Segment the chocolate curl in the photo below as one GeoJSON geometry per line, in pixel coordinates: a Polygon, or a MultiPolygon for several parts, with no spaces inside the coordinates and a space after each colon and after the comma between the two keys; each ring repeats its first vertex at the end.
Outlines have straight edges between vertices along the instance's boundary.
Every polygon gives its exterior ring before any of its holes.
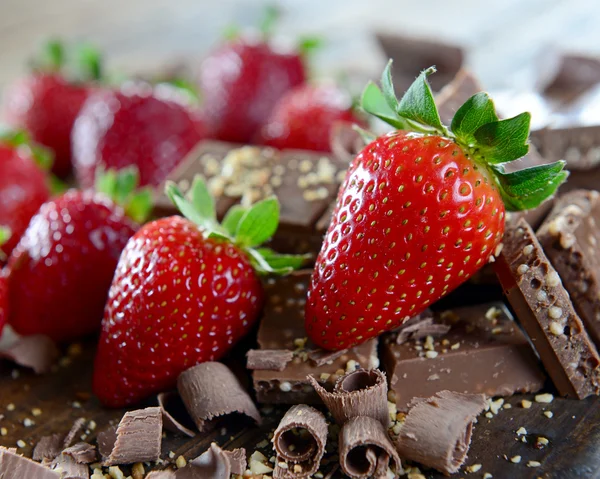
{"type": "Polygon", "coordinates": [[[337,351],[330,351],[324,350],[320,348],[316,348],[308,352],[308,356],[311,361],[316,367],[320,367],[326,364],[331,363],[340,357],[348,352],[348,349],[345,349],[337,351]]]}
{"type": "Polygon", "coordinates": [[[293,352],[289,350],[249,350],[247,354],[247,368],[253,370],[266,370],[283,371],[286,367],[288,363],[292,361],[293,357],[293,352]]]}
{"type": "Polygon", "coordinates": [[[308,379],[331,413],[338,424],[343,424],[351,418],[358,416],[369,416],[379,421],[386,429],[390,422],[387,400],[388,384],[385,376],[379,369],[366,370],[362,368],[338,378],[331,393],[324,389],[311,375],[308,379]]]}
{"type": "Polygon", "coordinates": [[[236,413],[244,414],[260,424],[261,417],[254,403],[235,375],[222,363],[214,362],[206,362],[191,368],[181,374],[178,379],[177,385],[179,393],[186,408],[201,433],[213,426],[213,419],[227,414],[236,413]]]}
{"type": "Polygon", "coordinates": [[[396,344],[402,344],[410,340],[416,340],[426,338],[427,336],[438,337],[442,336],[448,333],[451,328],[446,324],[435,323],[431,310],[426,310],[425,312],[409,320],[398,329],[398,334],[396,338],[396,344]]]}
{"type": "Polygon", "coordinates": [[[178,479],[190,478],[207,479],[230,479],[231,474],[235,474],[242,475],[246,469],[246,452],[243,448],[230,451],[225,451],[219,447],[216,443],[212,443],[209,449],[200,456],[192,461],[184,468],[176,472],[175,477],[178,479]]]}
{"type": "Polygon", "coordinates": [[[38,479],[61,479],[61,475],[57,472],[29,459],[17,454],[15,450],[0,446],[0,478],[5,479],[23,479],[27,478],[38,479]]]}
{"type": "Polygon", "coordinates": [[[31,368],[35,373],[40,374],[49,372],[52,366],[58,358],[60,354],[58,349],[53,341],[48,337],[43,335],[21,336],[13,332],[11,326],[5,326],[1,336],[0,358],[5,358],[10,360],[21,366],[31,368]]]}
{"type": "Polygon", "coordinates": [[[277,457],[274,474],[274,478],[288,479],[303,478],[310,476],[318,471],[325,448],[328,430],[327,423],[323,414],[319,411],[307,405],[296,405],[289,409],[282,419],[274,433],[273,442],[277,457]],[[280,466],[281,461],[287,465],[287,469],[280,466]]]}
{"type": "Polygon", "coordinates": [[[193,428],[193,424],[178,393],[176,392],[166,392],[157,395],[158,404],[162,414],[164,428],[172,432],[181,433],[190,437],[194,437],[196,434],[191,428],[186,426],[183,422],[187,419],[191,424],[189,425],[193,428]]]}
{"type": "Polygon", "coordinates": [[[365,142],[361,136],[353,127],[352,123],[337,121],[332,126],[330,132],[330,146],[333,153],[341,162],[349,165],[365,146],[365,142]]]}
{"type": "Polygon", "coordinates": [[[108,466],[114,465],[129,464],[137,462],[151,462],[156,461],[160,458],[162,435],[162,415],[159,407],[150,407],[140,410],[126,412],[116,428],[112,428],[98,435],[98,442],[99,450],[103,458],[103,465],[108,466]]]}
{"type": "Polygon", "coordinates": [[[64,446],[64,434],[54,434],[49,436],[45,436],[40,439],[34,448],[33,453],[33,460],[40,462],[46,459],[52,461],[60,454],[62,449],[64,446]]]}
{"type": "Polygon", "coordinates": [[[97,450],[94,446],[84,442],[80,442],[62,451],[62,455],[67,455],[73,458],[77,464],[91,464],[97,460],[97,450]]]}
{"type": "Polygon", "coordinates": [[[176,475],[175,472],[171,471],[153,471],[148,474],[145,479],[176,479],[176,475]]]}
{"type": "Polygon", "coordinates": [[[81,435],[85,428],[85,422],[86,422],[84,418],[78,418],[73,424],[70,431],[66,435],[63,444],[63,448],[68,448],[72,446],[75,442],[81,435]]]}
{"type": "Polygon", "coordinates": [[[377,478],[386,477],[387,471],[392,460],[392,470],[398,475],[403,473],[400,459],[384,427],[379,421],[367,416],[359,416],[351,419],[341,427],[339,438],[339,449],[340,465],[343,472],[353,479],[365,479],[373,477],[377,478]]]}
{"type": "Polygon", "coordinates": [[[50,467],[61,474],[61,479],[89,479],[89,467],[85,464],[78,463],[72,456],[68,455],[63,452],[53,462],[50,467]]]}
{"type": "Polygon", "coordinates": [[[464,462],[470,445],[473,423],[476,417],[484,410],[486,402],[485,396],[481,394],[464,394],[448,391],[442,391],[427,399],[418,399],[413,401],[414,407],[410,409],[396,442],[396,449],[402,457],[435,469],[446,474],[452,474],[458,471],[460,467],[464,462]]]}

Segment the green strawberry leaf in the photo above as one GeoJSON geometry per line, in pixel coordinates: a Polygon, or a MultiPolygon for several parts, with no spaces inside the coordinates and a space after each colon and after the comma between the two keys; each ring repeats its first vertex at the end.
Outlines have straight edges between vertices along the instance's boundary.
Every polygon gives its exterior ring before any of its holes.
{"type": "Polygon", "coordinates": [[[7,242],[10,238],[12,233],[9,227],[0,225],[0,246],[1,246],[7,242]]]}
{"type": "Polygon", "coordinates": [[[127,167],[122,169],[116,174],[115,183],[114,195],[113,199],[118,203],[116,204],[124,205],[139,183],[139,173],[137,167],[127,167]]]}
{"type": "Polygon", "coordinates": [[[453,117],[451,125],[451,129],[458,141],[467,145],[471,145],[475,143],[475,138],[474,133],[482,126],[489,123],[498,121],[493,101],[489,97],[487,93],[481,92],[474,95],[465,102],[458,110],[453,117]]]}
{"type": "Polygon", "coordinates": [[[221,35],[225,40],[232,41],[236,40],[240,37],[241,33],[241,29],[239,25],[235,24],[229,24],[222,30],[221,35]]]}
{"type": "Polygon", "coordinates": [[[476,141],[475,151],[475,155],[488,164],[497,164],[506,163],[521,158],[526,155],[529,149],[527,142],[528,138],[531,115],[526,112],[509,119],[493,121],[479,127],[474,133],[474,137],[476,141]]]}
{"type": "Polygon", "coordinates": [[[248,209],[243,207],[240,205],[233,205],[228,211],[225,216],[222,222],[223,227],[230,236],[234,237],[241,219],[247,211],[248,209]]]}
{"type": "Polygon", "coordinates": [[[434,99],[431,89],[427,80],[427,76],[436,71],[434,67],[430,67],[422,72],[409,88],[400,101],[396,110],[399,115],[418,124],[429,126],[439,132],[445,132],[445,128],[442,124],[434,99]]]}
{"type": "Polygon", "coordinates": [[[407,129],[407,125],[405,121],[397,115],[395,111],[389,106],[385,96],[376,84],[370,81],[363,91],[361,99],[361,108],[371,115],[373,115],[397,129],[402,130],[407,129]]]}
{"type": "Polygon", "coordinates": [[[131,218],[138,223],[144,223],[150,214],[153,206],[153,196],[151,190],[148,188],[144,188],[131,194],[124,209],[127,216],[131,218]]]}
{"type": "Polygon", "coordinates": [[[392,111],[398,112],[399,108],[399,103],[395,93],[391,74],[392,60],[389,60],[382,74],[381,80],[382,92],[386,102],[392,111]]]}
{"type": "Polygon", "coordinates": [[[130,166],[117,171],[113,169],[106,171],[101,167],[96,170],[94,189],[98,192],[105,194],[115,203],[123,208],[127,216],[139,223],[143,223],[149,216],[151,212],[153,204],[153,198],[151,190],[149,187],[138,189],[139,179],[139,172],[136,166],[130,166]]]}
{"type": "Polygon", "coordinates": [[[33,60],[34,68],[43,70],[54,71],[60,71],[64,66],[66,58],[66,50],[64,44],[58,39],[53,39],[46,42],[37,58],[33,60]]]}
{"type": "Polygon", "coordinates": [[[303,36],[299,38],[298,45],[298,50],[301,54],[305,56],[309,56],[319,50],[323,47],[324,42],[322,37],[310,36],[303,36]]]}
{"type": "Polygon", "coordinates": [[[171,181],[167,181],[165,187],[165,193],[173,203],[178,208],[182,215],[194,223],[206,230],[212,230],[212,223],[199,213],[194,206],[183,194],[177,185],[171,181]]]}
{"type": "Polygon", "coordinates": [[[89,43],[83,43],[75,47],[76,57],[76,69],[78,74],[78,78],[82,81],[97,81],[101,80],[103,76],[102,67],[102,56],[99,50],[89,43]]]}
{"type": "Polygon", "coordinates": [[[264,10],[262,19],[259,25],[259,29],[262,34],[264,38],[268,39],[273,33],[275,27],[281,15],[280,9],[275,5],[267,5],[264,10]]]}
{"type": "Polygon", "coordinates": [[[269,197],[254,204],[246,211],[239,221],[236,233],[236,243],[241,246],[251,248],[259,245],[270,239],[276,231],[278,225],[280,208],[279,203],[276,197],[269,197]]]}
{"type": "Polygon", "coordinates": [[[213,224],[216,224],[216,213],[214,200],[208,189],[204,178],[200,175],[196,175],[191,188],[188,193],[188,195],[196,212],[202,216],[207,221],[213,224]]]}
{"type": "Polygon", "coordinates": [[[313,257],[311,254],[300,255],[280,254],[269,248],[257,248],[255,251],[261,255],[264,260],[268,263],[271,268],[278,269],[290,268],[294,270],[301,268],[309,260],[313,257]]]}

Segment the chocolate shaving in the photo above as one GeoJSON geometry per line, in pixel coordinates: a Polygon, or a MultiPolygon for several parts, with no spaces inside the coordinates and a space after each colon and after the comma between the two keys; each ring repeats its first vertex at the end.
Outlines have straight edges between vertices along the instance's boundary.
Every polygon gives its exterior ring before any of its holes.
{"type": "Polygon", "coordinates": [[[261,417],[254,403],[235,375],[224,364],[216,362],[206,362],[191,368],[181,374],[178,379],[177,385],[179,392],[188,412],[201,433],[215,425],[212,419],[233,413],[239,413],[249,417],[260,424],[261,417]]]}
{"type": "Polygon", "coordinates": [[[242,475],[246,469],[246,452],[243,448],[230,451],[225,451],[219,447],[216,443],[212,443],[209,449],[197,458],[193,460],[184,468],[177,471],[175,475],[176,479],[229,479],[232,474],[242,475]]]}
{"type": "MultiPolygon", "coordinates": [[[[35,373],[40,374],[49,372],[52,366],[58,358],[60,354],[54,342],[48,337],[43,335],[19,336],[14,333],[16,337],[10,345],[0,350],[0,358],[5,358],[15,362],[16,364],[33,369],[35,373]]],[[[6,335],[6,326],[4,333],[6,335]]]]}
{"type": "Polygon", "coordinates": [[[104,466],[127,464],[138,462],[150,462],[158,460],[160,456],[162,436],[162,415],[159,407],[150,407],[145,409],[126,412],[120,422],[117,428],[112,428],[98,435],[99,450],[103,458],[104,466]]]}
{"type": "Polygon", "coordinates": [[[396,344],[402,344],[410,340],[414,340],[414,341],[425,338],[428,336],[437,337],[443,336],[449,332],[451,327],[449,325],[445,324],[434,323],[433,318],[426,318],[426,319],[411,325],[401,328],[398,333],[396,340],[396,344]]]}
{"type": "Polygon", "coordinates": [[[343,424],[351,418],[358,416],[368,416],[380,421],[383,426],[388,427],[390,421],[387,400],[388,383],[385,376],[379,369],[366,370],[362,368],[338,378],[332,392],[327,392],[311,375],[307,378],[329,410],[338,424],[343,424]]]}
{"type": "Polygon", "coordinates": [[[23,479],[27,478],[36,479],[61,479],[61,475],[57,472],[29,459],[17,454],[15,450],[0,446],[0,479],[23,479]]]}
{"type": "Polygon", "coordinates": [[[402,457],[436,469],[445,474],[451,474],[457,472],[465,459],[470,445],[473,423],[474,419],[485,409],[486,400],[483,394],[464,394],[448,391],[442,391],[427,399],[418,399],[413,402],[414,406],[410,409],[396,441],[396,447],[398,452],[402,457]]]}
{"type": "Polygon", "coordinates": [[[80,442],[62,451],[62,454],[70,456],[79,464],[91,464],[97,460],[97,454],[96,447],[90,444],[84,442],[80,442]]]}
{"type": "Polygon", "coordinates": [[[293,352],[289,350],[249,350],[247,354],[247,368],[253,370],[270,370],[281,371],[285,369],[287,365],[293,358],[293,352]]]}
{"type": "Polygon", "coordinates": [[[195,426],[191,420],[179,395],[177,392],[167,392],[158,394],[157,398],[159,407],[161,411],[163,419],[163,424],[164,428],[172,432],[179,432],[190,437],[194,437],[196,434],[191,428],[195,426]]]}
{"type": "Polygon", "coordinates": [[[324,350],[320,348],[316,348],[308,352],[308,356],[311,361],[316,367],[320,367],[332,362],[348,352],[348,350],[346,349],[335,351],[330,351],[324,350]]]}
{"type": "Polygon", "coordinates": [[[307,405],[295,405],[289,409],[282,419],[274,433],[273,442],[277,457],[274,476],[284,479],[302,478],[313,475],[319,468],[321,459],[325,451],[328,429],[325,417],[321,412],[307,405]],[[284,462],[288,467],[287,469],[280,466],[279,462],[284,462]]]}
{"type": "Polygon", "coordinates": [[[356,156],[365,147],[365,142],[359,133],[354,129],[352,124],[347,122],[337,121],[332,126],[330,132],[330,143],[331,149],[335,156],[343,163],[350,164],[356,156]]]}
{"type": "Polygon", "coordinates": [[[61,452],[64,446],[64,434],[54,434],[49,436],[45,436],[40,439],[34,448],[33,453],[33,460],[40,462],[45,459],[54,460],[61,452]]]}
{"type": "Polygon", "coordinates": [[[79,464],[71,455],[65,454],[63,451],[53,462],[49,468],[61,473],[61,479],[89,479],[89,467],[85,464],[79,464]]]}
{"type": "Polygon", "coordinates": [[[146,479],[176,479],[176,473],[172,471],[153,471],[148,474],[145,478],[146,479]]]}
{"type": "Polygon", "coordinates": [[[378,421],[368,416],[358,416],[351,419],[341,427],[339,438],[339,453],[341,470],[352,479],[366,479],[372,477],[378,478],[385,477],[392,460],[391,469],[398,475],[403,473],[400,458],[393,445],[384,426],[378,421]]]}
{"type": "Polygon", "coordinates": [[[71,429],[65,437],[63,444],[63,448],[68,448],[72,446],[75,442],[81,435],[85,428],[85,418],[78,418],[73,424],[71,429]]]}

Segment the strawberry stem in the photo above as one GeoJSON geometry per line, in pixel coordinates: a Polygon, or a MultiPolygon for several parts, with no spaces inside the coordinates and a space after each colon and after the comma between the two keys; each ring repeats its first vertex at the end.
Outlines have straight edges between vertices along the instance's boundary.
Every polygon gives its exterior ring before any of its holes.
{"type": "Polygon", "coordinates": [[[120,206],[124,209],[126,215],[138,223],[143,223],[149,216],[152,209],[152,192],[149,187],[141,188],[137,188],[139,183],[139,172],[136,166],[131,166],[117,171],[113,169],[106,171],[98,169],[96,173],[95,183],[94,187],[96,191],[100,192],[106,195],[116,204],[120,206]]]}

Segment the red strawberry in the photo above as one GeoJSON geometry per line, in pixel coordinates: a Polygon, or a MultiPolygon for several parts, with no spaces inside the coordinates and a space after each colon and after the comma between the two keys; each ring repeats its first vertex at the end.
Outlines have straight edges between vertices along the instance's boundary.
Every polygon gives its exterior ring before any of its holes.
{"type": "Polygon", "coordinates": [[[320,346],[335,350],[349,347],[396,327],[457,287],[488,261],[503,236],[505,209],[516,210],[531,208],[552,195],[567,175],[563,161],[507,174],[503,164],[526,155],[530,115],[526,113],[507,120],[498,120],[492,102],[485,93],[476,94],[458,110],[452,122],[452,132],[441,124],[426,77],[434,68],[423,72],[399,102],[395,97],[388,66],[382,78],[383,92],[373,84],[368,85],[363,95],[363,108],[404,131],[394,132],[373,141],[355,158],[340,190],[335,211],[314,271],[306,307],[306,327],[309,337],[320,346]]]}
{"type": "Polygon", "coordinates": [[[331,83],[321,85],[303,85],[292,90],[281,98],[272,112],[268,120],[261,129],[259,143],[282,149],[286,148],[322,151],[330,151],[330,135],[333,124],[339,121],[360,124],[364,123],[352,108],[352,100],[348,94],[331,83]]]}
{"type": "Polygon", "coordinates": [[[202,180],[197,180],[192,189],[191,203],[185,200],[175,185],[167,186],[167,193],[189,219],[170,217],[146,224],[127,244],[120,259],[109,294],[94,371],[94,392],[106,406],[117,407],[133,404],[154,393],[173,387],[179,374],[196,363],[220,359],[252,326],[260,312],[263,296],[261,284],[255,271],[285,273],[302,263],[303,257],[279,256],[268,249],[253,249],[272,236],[278,226],[279,204],[275,198],[263,200],[247,210],[236,206],[231,210],[220,227],[216,222],[213,203],[202,180]]]}
{"type": "Polygon", "coordinates": [[[93,185],[97,167],[120,169],[133,164],[140,170],[140,185],[159,185],[169,173],[204,136],[202,123],[188,103],[180,90],[164,85],[153,88],[147,84],[128,85],[120,91],[104,91],[90,97],[82,109],[73,129],[73,159],[76,176],[83,188],[93,185]]]}
{"type": "Polygon", "coordinates": [[[11,233],[10,237],[0,248],[0,265],[10,253],[27,227],[31,218],[43,203],[48,200],[50,193],[47,176],[41,167],[36,163],[36,158],[45,158],[43,152],[35,147],[29,147],[26,136],[22,133],[12,133],[0,137],[0,225],[9,229],[11,233]]]}
{"type": "Polygon", "coordinates": [[[7,283],[6,272],[4,269],[0,269],[0,339],[2,336],[3,330],[6,323],[7,323],[9,311],[8,308],[9,305],[8,300],[8,288],[7,283]]]}
{"type": "Polygon", "coordinates": [[[32,219],[25,233],[9,258],[8,267],[9,296],[11,308],[9,322],[16,332],[23,335],[44,334],[57,341],[65,341],[96,331],[99,327],[109,287],[122,249],[137,227],[107,195],[90,191],[71,190],[59,197],[44,204],[32,219]]]}
{"type": "MultiPolygon", "coordinates": [[[[4,94],[4,115],[8,123],[16,128],[27,130],[32,136],[33,140],[53,150],[55,157],[53,172],[59,176],[64,177],[71,171],[71,152],[70,139],[73,123],[91,89],[88,81],[98,79],[91,74],[81,75],[74,81],[64,72],[64,48],[59,44],[54,42],[49,44],[50,58],[44,65],[39,65],[34,72],[14,83],[4,94]]],[[[96,57],[93,63],[94,76],[99,70],[96,57]]],[[[89,49],[85,50],[89,55],[89,49]]]]}

